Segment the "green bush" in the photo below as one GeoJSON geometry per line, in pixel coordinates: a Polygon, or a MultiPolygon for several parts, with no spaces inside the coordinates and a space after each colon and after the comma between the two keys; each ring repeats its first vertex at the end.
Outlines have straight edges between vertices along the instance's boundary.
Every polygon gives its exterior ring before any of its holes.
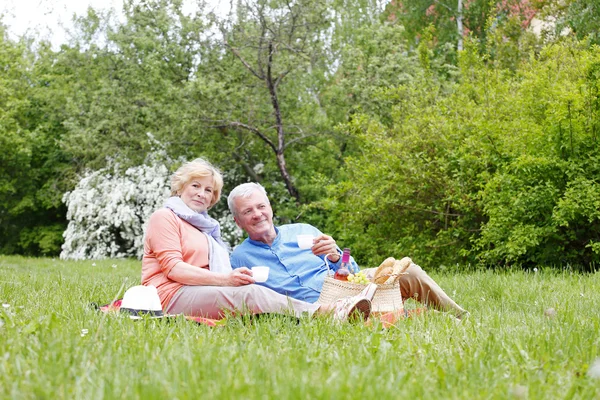
{"type": "Polygon", "coordinates": [[[409,255],[422,264],[437,266],[470,263],[488,266],[556,265],[565,263],[585,267],[599,260],[599,159],[598,146],[599,120],[598,73],[600,62],[600,48],[569,41],[544,48],[539,55],[533,55],[514,71],[489,64],[471,48],[461,54],[461,76],[458,84],[440,83],[431,78],[415,80],[388,92],[394,101],[390,128],[379,124],[377,116],[363,114],[344,126],[346,132],[356,138],[361,154],[346,159],[347,180],[330,187],[330,201],[321,203],[344,221],[335,232],[355,251],[362,264],[377,265],[384,257],[409,255]]]}

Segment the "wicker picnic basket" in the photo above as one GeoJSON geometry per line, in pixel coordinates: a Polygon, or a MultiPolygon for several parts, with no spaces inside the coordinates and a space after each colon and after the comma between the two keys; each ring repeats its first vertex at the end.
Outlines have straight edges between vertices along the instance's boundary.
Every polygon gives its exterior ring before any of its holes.
{"type": "MultiPolygon", "coordinates": [[[[399,280],[397,275],[392,283],[378,284],[378,288],[372,301],[372,313],[381,314],[403,310],[403,304],[401,294],[399,280]]],[[[326,275],[321,293],[317,303],[322,304],[328,304],[344,297],[358,295],[367,285],[333,279],[333,275],[326,275]]],[[[326,256],[325,261],[328,268],[330,267],[326,256]]]]}

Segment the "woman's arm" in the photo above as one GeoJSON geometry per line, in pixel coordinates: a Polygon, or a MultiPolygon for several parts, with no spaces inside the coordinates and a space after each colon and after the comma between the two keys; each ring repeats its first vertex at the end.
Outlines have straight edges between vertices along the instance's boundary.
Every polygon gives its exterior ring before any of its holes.
{"type": "Polygon", "coordinates": [[[180,283],[187,285],[225,286],[241,286],[253,283],[255,282],[249,269],[245,267],[240,268],[228,273],[218,273],[212,272],[204,268],[200,268],[181,261],[174,266],[168,274],[168,278],[180,283]]]}
{"type": "MultiPolygon", "coordinates": [[[[182,240],[194,240],[190,238],[182,238],[181,223],[180,219],[169,210],[161,209],[152,215],[147,226],[146,237],[147,243],[152,253],[156,258],[162,272],[167,278],[185,285],[230,286],[239,286],[254,283],[254,279],[251,276],[251,271],[246,268],[228,273],[216,273],[189,263],[185,260],[181,246],[182,240]]],[[[199,237],[204,238],[203,234],[198,232],[199,237]]],[[[197,244],[206,243],[204,240],[197,244]]]]}

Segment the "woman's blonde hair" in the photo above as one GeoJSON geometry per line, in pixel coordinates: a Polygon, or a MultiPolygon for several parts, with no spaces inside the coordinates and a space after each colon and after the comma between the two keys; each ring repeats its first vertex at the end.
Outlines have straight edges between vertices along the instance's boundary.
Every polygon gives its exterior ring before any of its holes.
{"type": "Polygon", "coordinates": [[[211,207],[219,201],[223,184],[223,178],[221,172],[209,162],[201,158],[198,158],[184,164],[171,176],[171,196],[176,196],[180,194],[183,188],[195,178],[213,177],[213,196],[211,200],[209,208],[211,207]]]}

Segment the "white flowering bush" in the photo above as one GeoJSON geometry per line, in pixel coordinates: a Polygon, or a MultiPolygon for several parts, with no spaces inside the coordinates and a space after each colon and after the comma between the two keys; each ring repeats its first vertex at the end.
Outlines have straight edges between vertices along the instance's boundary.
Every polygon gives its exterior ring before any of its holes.
{"type": "Polygon", "coordinates": [[[243,236],[243,231],[239,228],[235,222],[233,217],[228,210],[225,210],[222,215],[212,215],[215,213],[212,209],[209,212],[211,216],[219,221],[221,228],[221,235],[224,242],[228,243],[232,247],[236,245],[240,241],[243,236]]]}
{"type": "Polygon", "coordinates": [[[124,173],[119,171],[119,164],[111,160],[106,168],[96,171],[88,171],[79,182],[73,191],[65,193],[63,200],[68,208],[67,214],[68,226],[63,235],[65,240],[60,257],[64,259],[91,259],[133,257],[141,258],[143,251],[143,238],[145,223],[153,212],[162,206],[169,193],[168,179],[170,174],[167,166],[156,157],[147,165],[141,165],[127,169],[124,173]]]}
{"type": "MultiPolygon", "coordinates": [[[[63,199],[68,208],[67,213],[68,226],[63,235],[65,240],[60,257],[64,259],[92,259],[134,257],[141,258],[143,254],[143,245],[145,226],[151,214],[162,206],[170,194],[169,186],[170,166],[176,163],[181,164],[186,160],[180,159],[175,161],[169,158],[163,147],[150,136],[151,143],[160,148],[149,155],[146,164],[130,168],[123,172],[116,161],[110,159],[107,167],[97,171],[88,171],[79,182],[73,191],[64,194],[63,199]]],[[[210,211],[211,216],[220,222],[223,240],[233,245],[241,239],[243,232],[238,228],[226,207],[221,207],[210,211]]]]}

